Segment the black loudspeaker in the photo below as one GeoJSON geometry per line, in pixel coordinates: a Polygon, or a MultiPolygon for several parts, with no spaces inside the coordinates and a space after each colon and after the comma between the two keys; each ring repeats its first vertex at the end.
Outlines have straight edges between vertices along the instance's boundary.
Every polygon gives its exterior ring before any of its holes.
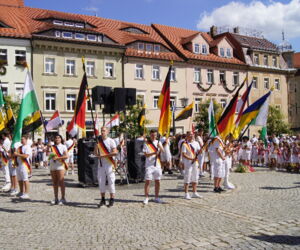
{"type": "Polygon", "coordinates": [[[94,152],[95,140],[91,140],[82,139],[78,140],[78,156],[77,160],[78,166],[78,176],[80,184],[85,185],[97,185],[98,183],[97,175],[98,165],[98,158],[90,157],[90,155],[94,152]]]}
{"type": "Polygon", "coordinates": [[[103,113],[106,114],[114,114],[116,111],[115,107],[115,103],[114,101],[115,99],[114,92],[111,92],[106,101],[104,105],[103,113]]]}
{"type": "Polygon", "coordinates": [[[115,111],[123,111],[125,110],[126,102],[126,89],[124,88],[115,88],[114,91],[114,105],[115,111]]]}
{"type": "Polygon", "coordinates": [[[131,179],[138,180],[143,180],[145,175],[145,157],[143,151],[144,140],[135,139],[135,140],[128,141],[127,146],[127,150],[128,168],[128,172],[131,179]]]}
{"type": "Polygon", "coordinates": [[[131,106],[136,105],[136,89],[134,88],[127,88],[126,91],[126,104],[127,106],[131,106]]]}
{"type": "Polygon", "coordinates": [[[112,91],[111,87],[95,86],[96,87],[92,88],[92,96],[93,104],[98,104],[102,105],[109,101],[109,98],[112,91]]]}

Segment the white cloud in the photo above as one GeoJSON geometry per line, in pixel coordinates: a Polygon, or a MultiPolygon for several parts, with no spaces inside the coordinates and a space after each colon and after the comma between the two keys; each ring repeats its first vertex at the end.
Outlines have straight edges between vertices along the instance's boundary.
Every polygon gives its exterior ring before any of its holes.
{"type": "Polygon", "coordinates": [[[99,8],[97,7],[92,6],[84,8],[85,11],[94,12],[98,12],[99,10],[99,8]]]}
{"type": "Polygon", "coordinates": [[[281,33],[284,29],[287,38],[291,38],[300,37],[300,0],[291,0],[290,2],[285,4],[271,0],[267,5],[260,1],[253,1],[248,4],[236,1],[215,9],[210,13],[205,12],[201,14],[200,20],[198,22],[197,27],[202,30],[208,30],[212,25],[221,26],[225,26],[227,25],[233,27],[237,26],[255,29],[263,32],[264,36],[272,40],[281,41],[281,33]]]}

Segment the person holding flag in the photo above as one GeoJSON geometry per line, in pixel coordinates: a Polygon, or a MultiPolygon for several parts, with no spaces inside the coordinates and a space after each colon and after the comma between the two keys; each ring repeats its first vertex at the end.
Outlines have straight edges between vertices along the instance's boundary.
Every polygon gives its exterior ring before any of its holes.
{"type": "Polygon", "coordinates": [[[55,137],[54,141],[54,145],[51,146],[51,151],[53,152],[49,155],[50,165],[50,171],[52,180],[55,199],[51,201],[51,205],[62,205],[66,204],[65,193],[64,174],[65,172],[68,168],[66,161],[68,158],[68,152],[67,148],[63,143],[63,139],[61,135],[57,134],[55,137]],[[60,186],[61,194],[61,198],[59,201],[58,196],[58,190],[60,186]]]}
{"type": "Polygon", "coordinates": [[[94,149],[94,155],[99,158],[98,167],[98,180],[101,197],[101,200],[98,206],[99,208],[106,205],[105,196],[106,190],[108,186],[108,189],[110,194],[109,207],[111,207],[114,205],[115,191],[115,172],[116,164],[113,158],[118,153],[116,144],[114,140],[108,136],[109,132],[109,128],[105,126],[101,128],[101,136],[97,139],[97,143],[94,149]]]}
{"type": "Polygon", "coordinates": [[[0,147],[1,168],[4,174],[5,179],[5,183],[1,190],[5,192],[10,191],[10,190],[12,186],[10,175],[10,171],[11,172],[9,164],[10,160],[10,155],[11,141],[9,138],[9,134],[8,132],[4,132],[3,136],[2,134],[2,139],[3,141],[0,147]]]}

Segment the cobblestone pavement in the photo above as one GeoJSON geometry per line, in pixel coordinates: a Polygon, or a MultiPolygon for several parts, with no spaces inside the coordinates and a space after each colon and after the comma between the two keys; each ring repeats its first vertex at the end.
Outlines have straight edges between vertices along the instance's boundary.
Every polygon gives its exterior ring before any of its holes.
{"type": "MultiPolygon", "coordinates": [[[[212,182],[207,178],[201,178],[199,189],[204,198],[200,199],[184,200],[182,191],[183,181],[175,176],[165,176],[161,184],[162,197],[166,204],[158,204],[151,202],[146,206],[142,206],[143,194],[143,183],[117,186],[117,199],[114,207],[98,209],[99,195],[98,187],[82,188],[78,186],[77,176],[66,176],[68,206],[50,206],[49,201],[54,197],[49,176],[47,170],[36,170],[31,180],[31,201],[22,201],[10,197],[3,193],[0,194],[0,249],[7,249],[179,249],[300,249],[300,175],[260,170],[254,173],[244,174],[232,173],[231,179],[237,186],[236,190],[220,194],[212,193],[212,182]]],[[[0,182],[4,182],[2,176],[0,182]]]]}

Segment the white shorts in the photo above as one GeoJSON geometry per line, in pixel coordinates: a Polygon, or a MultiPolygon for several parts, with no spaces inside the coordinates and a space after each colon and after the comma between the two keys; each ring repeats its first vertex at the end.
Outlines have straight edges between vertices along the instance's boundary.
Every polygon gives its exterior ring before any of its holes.
{"type": "Polygon", "coordinates": [[[18,181],[26,181],[30,180],[28,178],[28,172],[27,168],[23,165],[19,166],[17,168],[17,177],[18,181]]]}
{"type": "Polygon", "coordinates": [[[244,160],[249,161],[251,158],[251,151],[245,150],[243,150],[241,155],[241,159],[244,160]]]}
{"type": "Polygon", "coordinates": [[[225,176],[225,164],[223,160],[221,159],[216,159],[218,160],[211,161],[212,166],[213,176],[219,178],[224,178],[225,176]]]}
{"type": "Polygon", "coordinates": [[[199,170],[198,166],[199,166],[198,162],[196,162],[192,165],[185,165],[184,178],[184,182],[185,184],[194,183],[198,183],[199,177],[199,170]]]}
{"type": "Polygon", "coordinates": [[[70,154],[68,160],[67,158],[66,163],[73,164],[74,162],[74,155],[72,154],[70,154]]]}
{"type": "Polygon", "coordinates": [[[101,193],[105,193],[108,188],[109,193],[114,194],[115,194],[115,174],[113,170],[112,166],[105,165],[100,167],[98,167],[98,180],[99,188],[101,193]],[[106,185],[106,180],[107,182],[108,185],[106,185]]]}
{"type": "Polygon", "coordinates": [[[155,166],[157,167],[153,166],[148,166],[147,168],[146,166],[145,176],[145,180],[149,180],[152,181],[153,179],[156,180],[160,180],[162,175],[162,171],[161,167],[155,166]]]}
{"type": "Polygon", "coordinates": [[[165,153],[161,153],[161,161],[164,162],[170,162],[172,159],[172,157],[170,153],[168,152],[163,152],[165,153]]]}
{"type": "Polygon", "coordinates": [[[50,165],[50,171],[58,171],[65,170],[65,169],[64,165],[57,165],[59,166],[55,165],[50,165]]]}
{"type": "Polygon", "coordinates": [[[17,168],[15,167],[14,166],[11,161],[10,163],[9,161],[9,168],[10,176],[17,176],[17,168]]]}

